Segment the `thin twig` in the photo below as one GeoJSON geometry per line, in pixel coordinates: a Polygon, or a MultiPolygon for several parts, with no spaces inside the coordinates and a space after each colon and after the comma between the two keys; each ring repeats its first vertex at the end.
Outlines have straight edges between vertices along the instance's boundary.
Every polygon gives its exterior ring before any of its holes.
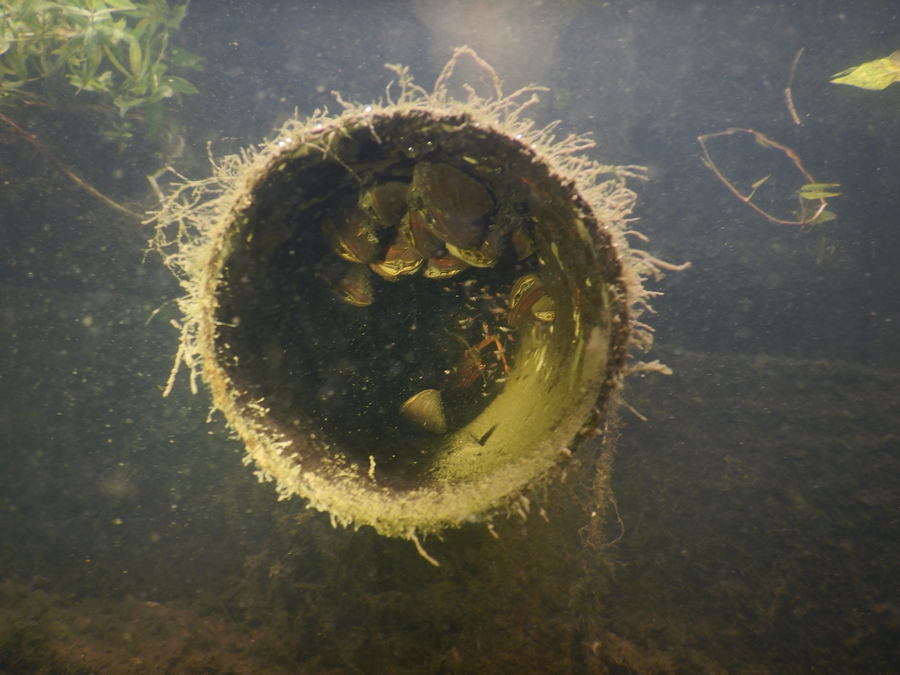
{"type": "Polygon", "coordinates": [[[25,131],[7,116],[0,114],[0,119],[9,126],[22,138],[53,164],[60,172],[71,180],[83,190],[112,208],[139,221],[143,220],[142,216],[122,206],[101,193],[76,175],[62,162],[45,148],[35,137],[25,131]]]}
{"type": "Polygon", "coordinates": [[[794,121],[798,125],[803,125],[798,115],[793,102],[792,93],[792,83],[798,63],[805,49],[801,48],[797,53],[793,61],[790,71],[788,82],[785,91],[785,95],[789,111],[794,121]]]}

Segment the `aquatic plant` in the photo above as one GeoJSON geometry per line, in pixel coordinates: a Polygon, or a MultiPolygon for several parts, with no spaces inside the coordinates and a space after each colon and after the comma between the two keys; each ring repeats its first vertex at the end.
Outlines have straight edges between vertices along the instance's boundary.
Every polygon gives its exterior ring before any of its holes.
{"type": "Polygon", "coordinates": [[[168,50],[170,33],[178,29],[187,12],[189,3],[171,6],[164,0],[3,0],[0,4],[0,105],[5,101],[44,102],[47,81],[57,78],[67,80],[74,93],[90,92],[97,95],[113,114],[108,115],[111,136],[129,138],[134,125],[126,118],[129,112],[141,109],[149,136],[154,137],[161,129],[163,100],[199,92],[188,80],[167,72],[170,65],[196,69],[201,67],[201,58],[184,50],[168,50]]]}
{"type": "Polygon", "coordinates": [[[722,131],[702,135],[697,137],[702,149],[702,161],[730,191],[742,201],[771,222],[784,225],[798,225],[805,229],[836,219],[834,212],[826,210],[827,200],[840,195],[835,189],[841,186],[836,183],[818,183],[803,165],[800,158],[794,150],[780,144],[758,131],[734,127],[722,131]],[[806,182],[800,185],[794,196],[798,200],[799,208],[790,219],[776,216],[752,201],[754,197],[771,176],[771,173],[752,183],[748,189],[748,194],[744,194],[726,177],[713,160],[710,154],[707,141],[736,135],[749,135],[753,137],[757,145],[765,149],[779,152],[785,156],[806,182]]]}

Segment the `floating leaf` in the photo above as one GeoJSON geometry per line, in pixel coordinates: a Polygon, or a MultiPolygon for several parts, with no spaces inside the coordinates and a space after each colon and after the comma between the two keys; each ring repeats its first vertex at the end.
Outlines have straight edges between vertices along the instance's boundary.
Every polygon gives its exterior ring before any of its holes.
{"type": "Polygon", "coordinates": [[[839,196],[841,193],[832,191],[835,188],[840,187],[840,184],[810,183],[802,186],[800,190],[800,198],[809,200],[822,199],[839,196]]]}
{"type": "Polygon", "coordinates": [[[900,49],[887,57],[873,61],[867,62],[857,67],[851,68],[834,75],[831,83],[845,84],[869,90],[882,90],[900,78],[900,49]]]}

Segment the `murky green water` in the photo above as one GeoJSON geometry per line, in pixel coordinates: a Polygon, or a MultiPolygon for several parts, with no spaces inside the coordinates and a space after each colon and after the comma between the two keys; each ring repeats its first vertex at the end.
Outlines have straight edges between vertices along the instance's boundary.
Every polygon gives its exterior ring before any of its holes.
{"type": "MultiPolygon", "coordinates": [[[[467,43],[495,66],[509,90],[533,82],[551,87],[533,113],[541,123],[561,118],[560,134],[593,132],[599,161],[648,166],[650,180],[632,185],[639,195],[636,228],[651,238],[643,247],[656,257],[693,266],[656,283],[654,352],[675,374],[629,377],[624,398],[647,422],[623,407],[613,478],[616,502],[598,529],[592,495],[597,445],[576,456],[566,481],[535,499],[530,517],[495,521],[497,540],[481,525],[426,543],[442,567],[425,564],[410,543],[332,528],[327,517],[277,497],[240,464],[243,450],[209,409],[208,393],[191,394],[185,377],[162,399],[177,344],[177,283],[154,255],[143,257],[152,230],[83,192],[21,134],[0,123],[0,672],[9,673],[882,673],[899,672],[900,436],[898,425],[900,285],[898,213],[900,85],[873,92],[828,83],[834,73],[889,54],[900,46],[900,12],[889,2],[744,3],[568,2],[281,3],[271,2],[194,2],[171,44],[205,57],[204,71],[180,71],[201,93],[163,102],[168,133],[150,139],[137,116],[132,140],[109,139],[102,100],[53,79],[33,86],[30,100],[0,100],[0,111],[85,181],[134,212],[156,206],[146,177],[167,160],[188,177],[205,176],[207,146],[218,157],[259,141],[291,113],[338,107],[330,91],[361,101],[378,99],[391,76],[383,63],[410,63],[419,83],[429,88],[455,45],[467,43]],[[750,128],[796,153],[815,181],[842,186],[827,206],[838,218],[806,229],[774,224],[737,199],[702,162],[697,137],[731,127],[750,128]],[[791,85],[797,125],[784,98],[792,63],[803,47],[791,85]]],[[[758,203],[791,212],[792,174],[777,151],[754,144],[710,147],[717,166],[748,186],[771,173],[758,203]]]]}

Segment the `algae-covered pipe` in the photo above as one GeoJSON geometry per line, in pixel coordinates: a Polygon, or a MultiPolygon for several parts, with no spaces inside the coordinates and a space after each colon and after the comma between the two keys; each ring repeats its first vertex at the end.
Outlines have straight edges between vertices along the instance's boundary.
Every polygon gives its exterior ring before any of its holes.
{"type": "Polygon", "coordinates": [[[406,70],[398,67],[398,100],[365,106],[347,105],[342,115],[289,121],[264,148],[217,162],[213,178],[174,185],[159,214],[156,243],[186,289],[180,360],[209,384],[215,405],[244,442],[261,479],[274,481],[282,497],[298,495],[342,525],[371,526],[381,534],[412,539],[509,510],[527,511],[527,492],[552,477],[583,440],[595,435],[609,397],[621,378],[632,333],[629,314],[643,299],[639,278],[649,267],[628,249],[623,232],[635,198],[623,182],[634,170],[598,165],[579,154],[587,145],[583,136],[556,142],[549,129],[536,129],[521,113],[534,99],[529,90],[504,98],[494,72],[469,49],[458,50],[431,94],[414,85],[406,70]],[[460,102],[448,95],[447,83],[459,58],[474,58],[494,87],[460,102]]]}

